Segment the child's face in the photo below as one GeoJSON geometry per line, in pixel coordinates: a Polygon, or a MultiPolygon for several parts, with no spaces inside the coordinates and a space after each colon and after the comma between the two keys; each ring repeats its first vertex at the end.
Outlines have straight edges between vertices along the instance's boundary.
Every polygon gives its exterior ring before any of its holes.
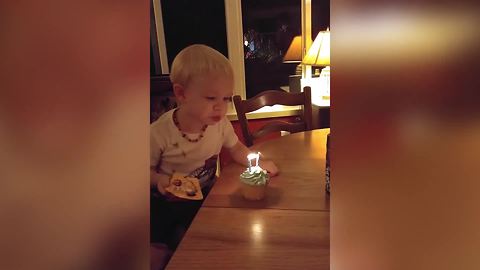
{"type": "Polygon", "coordinates": [[[187,111],[192,120],[198,121],[204,125],[213,125],[220,121],[225,115],[233,94],[233,81],[224,76],[220,76],[213,74],[205,76],[200,76],[192,79],[188,86],[184,90],[184,95],[181,99],[181,107],[187,111]]]}

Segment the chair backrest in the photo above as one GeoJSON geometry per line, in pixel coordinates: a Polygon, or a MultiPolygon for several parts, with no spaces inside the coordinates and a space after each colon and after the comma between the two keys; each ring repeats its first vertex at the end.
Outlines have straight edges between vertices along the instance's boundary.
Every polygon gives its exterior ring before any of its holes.
{"type": "Polygon", "coordinates": [[[264,91],[257,95],[247,100],[242,100],[240,96],[236,95],[233,99],[238,118],[247,147],[253,145],[254,140],[272,132],[285,131],[292,133],[309,130],[312,130],[312,114],[311,91],[311,87],[305,86],[303,92],[297,93],[291,93],[282,91],[272,90],[264,91]],[[259,109],[265,106],[272,106],[276,104],[290,106],[303,105],[303,111],[302,122],[289,123],[289,122],[277,120],[273,120],[252,133],[248,127],[248,121],[245,114],[259,109]]]}
{"type": "Polygon", "coordinates": [[[150,123],[155,121],[164,113],[176,107],[176,100],[173,93],[173,86],[170,80],[168,75],[162,75],[158,76],[151,76],[150,87],[150,123]]]}

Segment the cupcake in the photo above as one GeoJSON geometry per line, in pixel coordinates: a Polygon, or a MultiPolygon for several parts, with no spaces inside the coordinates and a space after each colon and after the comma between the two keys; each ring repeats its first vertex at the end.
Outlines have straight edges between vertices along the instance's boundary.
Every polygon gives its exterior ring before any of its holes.
{"type": "Polygon", "coordinates": [[[240,176],[241,187],[242,193],[245,198],[249,200],[260,200],[264,198],[265,192],[269,179],[269,177],[266,171],[257,166],[243,172],[240,176]]]}

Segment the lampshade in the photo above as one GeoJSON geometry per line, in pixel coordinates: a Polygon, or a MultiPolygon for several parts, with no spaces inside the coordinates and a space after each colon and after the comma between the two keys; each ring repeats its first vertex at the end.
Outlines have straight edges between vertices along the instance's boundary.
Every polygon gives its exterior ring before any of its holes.
{"type": "Polygon", "coordinates": [[[295,36],[292,41],[284,57],[284,63],[300,63],[302,59],[301,54],[301,36],[295,36]]]}
{"type": "Polygon", "coordinates": [[[303,59],[302,63],[307,65],[316,66],[330,66],[330,32],[328,28],[326,31],[320,31],[307,53],[303,59]]]}

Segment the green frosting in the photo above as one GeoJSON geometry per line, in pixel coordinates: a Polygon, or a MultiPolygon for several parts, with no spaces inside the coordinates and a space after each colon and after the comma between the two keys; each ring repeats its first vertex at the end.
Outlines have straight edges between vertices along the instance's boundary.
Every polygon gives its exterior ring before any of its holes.
{"type": "Polygon", "coordinates": [[[255,168],[252,172],[248,171],[248,169],[245,171],[240,175],[240,181],[247,184],[252,185],[266,185],[269,179],[269,177],[266,171],[261,169],[262,168],[255,168]]]}

